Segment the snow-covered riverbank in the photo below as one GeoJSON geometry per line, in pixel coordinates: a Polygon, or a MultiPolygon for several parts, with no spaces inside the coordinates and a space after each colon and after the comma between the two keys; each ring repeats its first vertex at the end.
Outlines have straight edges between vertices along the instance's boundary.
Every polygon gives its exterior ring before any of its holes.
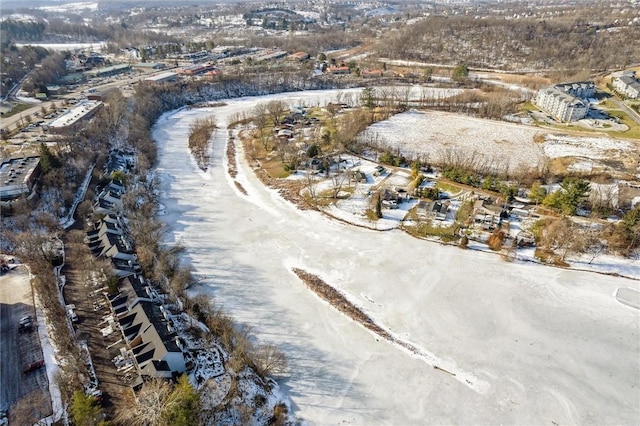
{"type": "Polygon", "coordinates": [[[225,156],[226,128],[215,132],[212,148],[212,165],[207,173],[200,171],[186,149],[189,126],[193,119],[213,113],[222,126],[232,114],[251,109],[256,102],[278,97],[294,104],[318,105],[335,98],[335,91],[284,94],[229,100],[225,106],[164,114],[153,131],[158,144],[166,222],[171,226],[170,240],[183,242],[200,283],[198,290],[210,294],[239,321],[252,326],[260,340],[278,345],[289,356],[290,372],[281,385],[290,394],[296,414],[314,424],[535,423],[638,423],[640,414],[640,312],[615,300],[618,287],[640,288],[638,281],[527,264],[506,263],[497,256],[417,240],[399,231],[377,232],[333,221],[316,212],[298,210],[261,184],[243,160],[238,162],[238,180],[249,194],[243,196],[226,175],[225,156]],[[483,387],[468,386],[419,358],[381,339],[331,307],[312,292],[290,271],[295,266],[316,274],[339,289],[382,327],[442,361],[448,368],[474,376],[483,387]]]}

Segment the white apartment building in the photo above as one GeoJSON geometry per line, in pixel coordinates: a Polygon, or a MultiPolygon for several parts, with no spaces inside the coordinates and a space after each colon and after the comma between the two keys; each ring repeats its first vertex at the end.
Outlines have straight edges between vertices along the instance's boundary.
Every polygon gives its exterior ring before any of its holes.
{"type": "Polygon", "coordinates": [[[563,83],[540,90],[535,100],[535,104],[561,122],[570,122],[579,120],[585,117],[589,110],[589,104],[586,100],[594,95],[595,91],[595,85],[590,82],[581,82],[577,83],[563,83]]]}

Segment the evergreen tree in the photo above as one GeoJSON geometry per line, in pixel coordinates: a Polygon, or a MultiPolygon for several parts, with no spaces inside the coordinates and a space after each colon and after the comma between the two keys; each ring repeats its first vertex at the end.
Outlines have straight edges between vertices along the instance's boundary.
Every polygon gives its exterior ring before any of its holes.
{"type": "Polygon", "coordinates": [[[97,399],[94,396],[88,395],[81,391],[75,391],[72,398],[71,410],[73,419],[74,425],[79,426],[105,426],[106,424],[102,417],[103,417],[102,409],[99,404],[97,399]]]}
{"type": "Polygon", "coordinates": [[[52,153],[46,144],[42,143],[40,145],[40,166],[42,170],[43,174],[45,174],[51,170],[57,168],[61,166],[59,159],[52,153]]]}
{"type": "Polygon", "coordinates": [[[469,74],[469,70],[466,64],[463,63],[458,65],[453,69],[452,75],[452,79],[455,81],[461,82],[466,80],[467,79],[469,74]]]}
{"type": "Polygon", "coordinates": [[[163,414],[166,424],[176,426],[191,426],[200,424],[199,414],[200,410],[200,401],[199,396],[189,382],[187,375],[181,375],[168,399],[165,410],[163,414]]]}

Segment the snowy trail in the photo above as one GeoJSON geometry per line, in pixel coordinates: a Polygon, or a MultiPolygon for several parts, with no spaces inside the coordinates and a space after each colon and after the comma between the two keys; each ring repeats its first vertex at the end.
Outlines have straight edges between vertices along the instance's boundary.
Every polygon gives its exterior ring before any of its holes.
{"type": "MultiPolygon", "coordinates": [[[[197,117],[213,113],[222,125],[230,115],[253,107],[258,99],[228,100],[227,106],[202,110],[186,110],[162,116],[153,131],[159,147],[159,173],[162,179],[164,216],[172,231],[167,242],[181,241],[187,248],[187,257],[201,281],[197,291],[209,294],[238,320],[253,327],[258,339],[278,345],[289,357],[290,373],[280,384],[289,394],[297,414],[315,424],[534,423],[613,423],[638,422],[640,378],[640,321],[636,311],[618,303],[612,295],[622,286],[638,289],[638,283],[612,277],[501,261],[498,257],[416,240],[398,231],[376,232],[335,222],[315,212],[299,211],[257,180],[249,166],[239,161],[237,178],[249,195],[240,194],[227,175],[225,160],[226,129],[217,132],[213,139],[211,169],[206,173],[199,172],[186,148],[189,123],[197,117]],[[436,370],[419,357],[402,354],[321,301],[289,272],[292,265],[323,277],[401,339],[438,356],[444,366],[458,366],[491,386],[480,393],[436,370]]],[[[293,103],[318,104],[324,99],[335,100],[335,91],[273,95],[259,100],[281,97],[293,103]]]]}

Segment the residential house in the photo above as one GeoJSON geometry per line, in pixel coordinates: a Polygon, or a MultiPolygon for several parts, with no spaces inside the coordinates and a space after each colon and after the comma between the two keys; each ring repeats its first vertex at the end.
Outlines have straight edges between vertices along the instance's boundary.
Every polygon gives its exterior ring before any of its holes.
{"type": "Polygon", "coordinates": [[[98,214],[107,214],[118,215],[123,209],[122,197],[124,193],[124,186],[116,181],[112,181],[97,195],[97,200],[94,204],[94,212],[98,214]]]}
{"type": "Polygon", "coordinates": [[[382,206],[391,209],[397,209],[400,202],[401,198],[398,193],[389,189],[384,189],[380,194],[382,206]]]}
{"type": "Polygon", "coordinates": [[[277,133],[277,137],[280,139],[289,139],[293,138],[293,131],[289,129],[279,129],[277,133]]]}
{"type": "Polygon", "coordinates": [[[486,200],[479,199],[474,202],[474,223],[486,231],[492,231],[502,223],[502,219],[509,215],[499,206],[488,203],[486,200]]]}
{"type": "Polygon", "coordinates": [[[115,234],[111,232],[105,232],[96,236],[90,237],[88,241],[88,246],[95,257],[100,257],[113,258],[121,260],[135,262],[137,258],[126,236],[115,234]]]}
{"type": "Polygon", "coordinates": [[[427,219],[443,221],[446,220],[446,216],[449,209],[450,202],[430,201],[419,201],[417,208],[417,212],[418,216],[424,219],[427,219]]]}
{"type": "Polygon", "coordinates": [[[356,182],[361,183],[365,183],[367,182],[367,178],[365,173],[359,170],[353,170],[349,173],[351,173],[351,179],[356,182]]]}
{"type": "Polygon", "coordinates": [[[110,296],[109,300],[114,314],[119,315],[132,310],[138,303],[143,302],[157,303],[161,300],[160,296],[153,288],[148,285],[142,276],[138,275],[134,275],[119,280],[118,289],[118,293],[114,295],[110,296]]]}

